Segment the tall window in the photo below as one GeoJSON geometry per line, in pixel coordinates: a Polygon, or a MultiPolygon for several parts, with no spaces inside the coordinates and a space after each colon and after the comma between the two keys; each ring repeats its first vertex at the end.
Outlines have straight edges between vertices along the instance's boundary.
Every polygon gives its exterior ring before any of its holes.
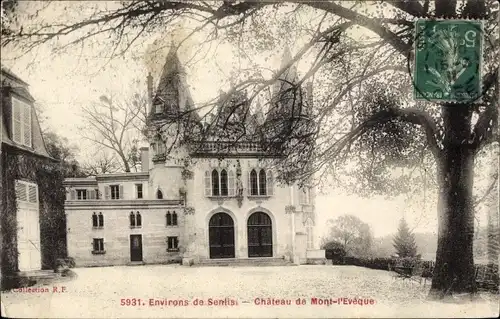
{"type": "Polygon", "coordinates": [[[92,216],[92,225],[94,228],[103,227],[104,223],[103,214],[100,212],[98,215],[94,212],[92,216]]]}
{"type": "Polygon", "coordinates": [[[132,211],[129,216],[130,223],[130,227],[134,228],[135,227],[141,227],[142,225],[142,218],[140,212],[138,211],[135,213],[132,211]]]}
{"type": "Polygon", "coordinates": [[[177,215],[175,211],[172,212],[172,213],[169,211],[167,211],[166,216],[166,225],[169,226],[177,226],[178,224],[177,219],[177,215]]]}
{"type": "Polygon", "coordinates": [[[142,199],[143,197],[143,185],[141,184],[136,184],[136,195],[137,199],[142,199]]]}
{"type": "Polygon", "coordinates": [[[94,212],[92,216],[92,226],[94,227],[98,227],[98,218],[95,212],[94,212]]]}
{"type": "Polygon", "coordinates": [[[167,250],[170,251],[177,251],[178,249],[178,237],[167,237],[167,250]]]}
{"type": "Polygon", "coordinates": [[[13,97],[12,100],[12,137],[14,142],[30,147],[32,146],[31,117],[31,105],[28,104],[18,99],[13,97]]]}
{"type": "Polygon", "coordinates": [[[221,172],[220,177],[220,195],[223,196],[228,196],[228,177],[227,172],[224,168],[221,172]]]}
{"type": "Polygon", "coordinates": [[[258,170],[252,169],[249,175],[249,184],[248,186],[250,195],[255,196],[259,195],[264,196],[268,196],[273,195],[273,188],[272,175],[270,171],[266,171],[263,169],[258,170]]]}
{"type": "Polygon", "coordinates": [[[214,169],[211,171],[205,171],[205,196],[235,196],[235,182],[234,171],[224,169],[220,170],[214,169]]]}
{"type": "Polygon", "coordinates": [[[267,182],[266,177],[266,172],[263,170],[265,169],[261,169],[259,173],[259,195],[265,195],[267,194],[266,189],[267,182]]]}
{"type": "Polygon", "coordinates": [[[219,188],[219,175],[218,171],[214,169],[212,172],[212,195],[214,196],[218,196],[220,195],[219,188]]]}
{"type": "Polygon", "coordinates": [[[103,227],[104,225],[103,213],[102,215],[101,211],[98,216],[98,227],[103,227]]]}
{"type": "Polygon", "coordinates": [[[110,187],[110,191],[111,199],[120,199],[120,186],[118,185],[111,185],[110,187]]]}
{"type": "Polygon", "coordinates": [[[159,189],[158,188],[156,196],[158,200],[159,199],[163,199],[163,194],[161,190],[159,189]]]}
{"type": "Polygon", "coordinates": [[[250,194],[253,195],[257,195],[259,194],[258,189],[258,179],[257,172],[253,168],[251,172],[250,175],[250,187],[251,191],[250,194]]]}
{"type": "Polygon", "coordinates": [[[97,254],[101,254],[105,253],[104,244],[104,239],[102,238],[94,238],[93,241],[93,249],[92,253],[97,254]]]}

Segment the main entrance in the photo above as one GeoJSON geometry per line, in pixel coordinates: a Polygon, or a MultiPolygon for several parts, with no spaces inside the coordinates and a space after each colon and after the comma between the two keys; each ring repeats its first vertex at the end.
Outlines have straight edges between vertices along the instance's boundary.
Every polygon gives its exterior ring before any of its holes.
{"type": "Polygon", "coordinates": [[[130,251],[131,261],[141,261],[143,260],[142,245],[142,235],[130,235],[130,251]]]}
{"type": "Polygon", "coordinates": [[[254,212],[248,219],[247,227],[248,235],[248,257],[272,257],[273,253],[272,244],[272,222],[270,216],[263,212],[254,212]]]}
{"type": "Polygon", "coordinates": [[[209,224],[209,236],[210,258],[234,258],[235,256],[234,222],[231,216],[226,213],[215,213],[210,219],[209,224]]]}

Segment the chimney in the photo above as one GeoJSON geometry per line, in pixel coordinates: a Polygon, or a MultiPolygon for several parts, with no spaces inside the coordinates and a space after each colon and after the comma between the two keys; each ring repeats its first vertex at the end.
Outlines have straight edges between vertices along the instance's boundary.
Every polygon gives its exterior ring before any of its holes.
{"type": "Polygon", "coordinates": [[[148,172],[149,170],[149,148],[147,147],[142,147],[140,148],[141,158],[141,171],[144,172],[148,172]]]}
{"type": "Polygon", "coordinates": [[[147,78],[148,104],[148,110],[151,110],[152,106],[153,96],[153,78],[151,74],[151,72],[149,72],[147,78]]]}

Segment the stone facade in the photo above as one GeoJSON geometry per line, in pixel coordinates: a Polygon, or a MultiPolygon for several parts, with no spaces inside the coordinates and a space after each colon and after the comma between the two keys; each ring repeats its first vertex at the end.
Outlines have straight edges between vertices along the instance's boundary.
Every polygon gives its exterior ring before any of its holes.
{"type": "Polygon", "coordinates": [[[174,134],[178,131],[191,131],[202,125],[195,113],[183,125],[172,121],[172,115],[192,110],[193,102],[186,84],[184,71],[175,52],[170,52],[154,97],[152,93],[152,79],[148,76],[148,85],[150,98],[149,137],[150,146],[141,149],[142,172],[99,175],[91,178],[66,179],[68,197],[66,202],[68,253],[79,266],[114,265],[134,263],[166,263],[183,259],[185,264],[197,263],[207,259],[231,258],[242,259],[257,257],[283,258],[298,263],[307,263],[308,251],[315,250],[314,233],[315,218],[314,203],[314,188],[295,185],[281,185],[274,180],[277,173],[273,165],[273,156],[264,152],[258,143],[250,139],[233,143],[230,150],[224,148],[225,142],[206,140],[200,143],[190,140],[180,144],[174,134]],[[135,218],[140,213],[140,227],[135,218]]]}

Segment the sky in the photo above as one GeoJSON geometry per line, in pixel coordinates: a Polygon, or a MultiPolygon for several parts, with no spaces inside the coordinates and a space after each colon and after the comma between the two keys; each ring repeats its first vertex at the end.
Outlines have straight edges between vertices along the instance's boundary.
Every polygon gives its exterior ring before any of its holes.
{"type": "MultiPolygon", "coordinates": [[[[148,72],[157,80],[171,41],[177,41],[185,36],[192,27],[180,23],[175,30],[153,36],[141,47],[132,49],[134,53],[123,59],[112,60],[108,65],[106,59],[98,55],[96,47],[83,47],[65,54],[52,56],[50,47],[45,46],[14,61],[9,59],[18,52],[2,52],[2,63],[30,84],[31,93],[43,107],[43,125],[66,137],[80,149],[79,159],[86,162],[95,151],[95,146],[81,138],[81,107],[95,101],[99,96],[112,93],[125,96],[132,91],[145,91],[144,82],[148,72]],[[157,54],[152,53],[159,47],[165,47],[157,54]],[[136,83],[137,79],[143,82],[136,83]]],[[[420,232],[437,231],[436,210],[436,195],[428,191],[425,197],[420,194],[408,194],[390,199],[380,197],[364,198],[334,187],[317,196],[316,206],[317,217],[317,235],[322,236],[326,231],[326,221],[345,214],[353,214],[370,225],[376,237],[394,233],[401,217],[406,217],[411,228],[420,232]]],[[[201,103],[217,96],[220,89],[227,89],[228,83],[227,78],[240,60],[230,45],[211,46],[204,42],[203,34],[191,37],[181,48],[180,59],[187,64],[188,81],[195,103],[201,103]]],[[[268,54],[252,58],[264,66],[277,71],[279,67],[283,50],[280,48],[268,54]]],[[[300,41],[286,41],[294,54],[300,46],[300,41]]],[[[44,18],[56,20],[59,12],[44,13],[44,18]]],[[[299,63],[299,72],[304,70],[299,63]]],[[[104,1],[104,5],[113,5],[104,1]]],[[[78,5],[77,1],[71,3],[78,5]]]]}

